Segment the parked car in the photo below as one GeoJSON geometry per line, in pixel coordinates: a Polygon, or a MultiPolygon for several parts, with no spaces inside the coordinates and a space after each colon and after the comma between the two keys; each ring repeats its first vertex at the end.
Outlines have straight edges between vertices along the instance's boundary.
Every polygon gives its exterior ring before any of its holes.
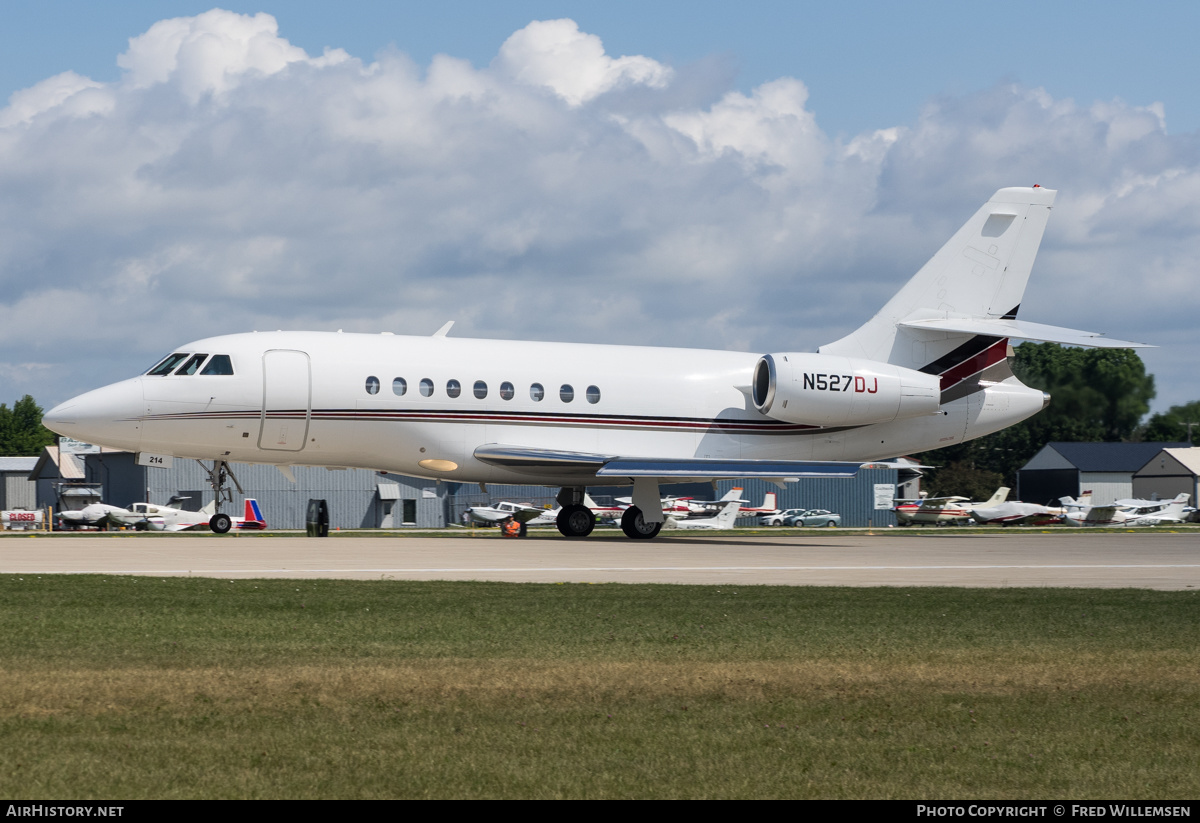
{"type": "Polygon", "coordinates": [[[834,527],[841,525],[841,515],[827,510],[806,510],[785,519],[784,525],[802,527],[812,526],[817,527],[834,527]]]}
{"type": "Polygon", "coordinates": [[[759,518],[759,524],[762,526],[782,526],[788,518],[802,514],[807,510],[799,508],[793,508],[774,514],[768,515],[764,515],[759,518]]]}

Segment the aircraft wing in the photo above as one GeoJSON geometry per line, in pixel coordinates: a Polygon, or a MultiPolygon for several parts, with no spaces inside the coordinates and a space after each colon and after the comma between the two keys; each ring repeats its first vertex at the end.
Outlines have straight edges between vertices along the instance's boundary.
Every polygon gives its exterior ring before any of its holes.
{"type": "Polygon", "coordinates": [[[475,449],[474,456],[482,462],[519,471],[526,470],[532,473],[578,474],[582,476],[625,478],[650,477],[677,480],[705,481],[719,479],[757,478],[776,480],[794,480],[803,477],[853,477],[864,464],[855,462],[702,458],[649,458],[549,450],[514,446],[486,445],[475,449]]]}
{"type": "Polygon", "coordinates": [[[1085,525],[1092,524],[1108,524],[1114,522],[1114,515],[1118,511],[1118,507],[1114,505],[1108,506],[1096,506],[1089,509],[1081,520],[1085,525]]]}

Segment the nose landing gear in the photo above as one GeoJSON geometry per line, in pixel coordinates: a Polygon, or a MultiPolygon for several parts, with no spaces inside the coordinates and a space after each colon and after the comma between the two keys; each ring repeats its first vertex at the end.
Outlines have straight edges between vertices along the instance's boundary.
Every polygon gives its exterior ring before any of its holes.
{"type": "Polygon", "coordinates": [[[214,495],[214,506],[217,512],[210,518],[209,525],[211,530],[217,534],[226,534],[232,529],[232,517],[219,511],[223,502],[232,502],[232,491],[226,487],[226,480],[231,480],[241,495],[245,494],[239,482],[226,461],[221,460],[215,461],[210,469],[202,462],[197,460],[208,476],[214,495]]]}

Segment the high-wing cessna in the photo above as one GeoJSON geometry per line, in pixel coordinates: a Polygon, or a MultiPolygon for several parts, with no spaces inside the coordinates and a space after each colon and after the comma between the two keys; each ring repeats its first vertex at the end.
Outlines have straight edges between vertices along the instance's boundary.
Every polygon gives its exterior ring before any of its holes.
{"type": "Polygon", "coordinates": [[[1066,510],[1062,517],[1062,522],[1074,526],[1098,526],[1109,527],[1132,526],[1150,526],[1168,523],[1183,523],[1185,518],[1184,510],[1190,497],[1188,493],[1181,493],[1172,500],[1162,501],[1131,499],[1119,500],[1104,506],[1081,506],[1064,503],[1066,510]]]}
{"type": "Polygon", "coordinates": [[[596,518],[582,500],[588,485],[633,485],[633,504],[622,516],[622,528],[631,538],[652,538],[662,527],[659,483],[760,477],[780,483],[803,476],[852,476],[862,463],[941,447],[991,433],[1031,416],[1045,406],[1049,397],[1018,382],[1008,367],[1008,337],[1102,347],[1138,345],[1015,319],[1056,192],[1038,187],[1000,189],[865,325],[814,352],[752,353],[450,338],[447,325],[431,337],[305,332],[246,333],[208,338],[181,346],[144,374],[70,399],[47,413],[43,423],[61,435],[140,453],[144,461],[174,457],[214,460],[214,470],[231,462],[366,468],[446,481],[560,485],[558,527],[567,537],[590,534],[596,518]]]}
{"type": "Polygon", "coordinates": [[[958,496],[940,497],[923,497],[918,500],[897,500],[898,505],[893,509],[902,525],[911,525],[915,523],[930,524],[950,523],[964,525],[971,522],[973,511],[977,508],[988,509],[996,506],[1005,501],[1010,490],[1006,487],[1001,487],[984,503],[973,502],[967,497],[958,496]]]}

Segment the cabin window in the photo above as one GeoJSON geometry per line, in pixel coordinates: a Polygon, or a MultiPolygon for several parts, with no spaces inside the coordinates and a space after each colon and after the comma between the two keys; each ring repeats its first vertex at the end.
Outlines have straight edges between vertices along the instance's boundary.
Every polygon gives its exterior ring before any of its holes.
{"type": "Polygon", "coordinates": [[[151,376],[164,376],[170,374],[179,363],[187,357],[187,353],[173,353],[163,360],[157,365],[146,373],[151,376]]]}
{"type": "Polygon", "coordinates": [[[378,378],[374,376],[370,376],[366,379],[365,386],[366,392],[370,395],[374,395],[378,393],[380,388],[380,382],[378,378]]]}
{"type": "Polygon", "coordinates": [[[234,374],[230,356],[222,354],[214,355],[200,373],[206,375],[229,376],[234,374]]]}
{"type": "Polygon", "coordinates": [[[428,378],[423,378],[420,382],[419,386],[421,395],[425,397],[430,397],[433,393],[434,389],[434,385],[432,380],[428,378]]]}
{"type": "Polygon", "coordinates": [[[460,381],[453,379],[447,381],[446,390],[447,395],[451,398],[456,398],[460,396],[461,392],[461,386],[460,381]]]}
{"type": "Polygon", "coordinates": [[[175,373],[178,376],[189,376],[195,374],[202,362],[207,358],[207,354],[195,354],[184,363],[175,373]]]}
{"type": "Polygon", "coordinates": [[[403,396],[407,390],[407,383],[405,379],[400,377],[398,377],[393,380],[392,386],[394,395],[403,396]]]}
{"type": "Polygon", "coordinates": [[[571,403],[574,397],[574,392],[573,387],[569,384],[563,384],[560,388],[560,400],[565,403],[571,403]]]}
{"type": "Polygon", "coordinates": [[[499,392],[501,399],[507,401],[512,399],[515,394],[515,388],[511,382],[506,381],[501,384],[499,392]]]}
{"type": "Polygon", "coordinates": [[[595,404],[599,402],[601,395],[599,388],[597,386],[591,385],[586,390],[586,399],[589,404],[595,404]]]}
{"type": "Polygon", "coordinates": [[[474,396],[478,399],[483,399],[487,397],[488,389],[486,382],[478,379],[474,384],[473,389],[474,396]]]}
{"type": "Polygon", "coordinates": [[[533,383],[530,388],[530,398],[536,402],[543,400],[545,393],[544,387],[539,383],[533,383]]]}

